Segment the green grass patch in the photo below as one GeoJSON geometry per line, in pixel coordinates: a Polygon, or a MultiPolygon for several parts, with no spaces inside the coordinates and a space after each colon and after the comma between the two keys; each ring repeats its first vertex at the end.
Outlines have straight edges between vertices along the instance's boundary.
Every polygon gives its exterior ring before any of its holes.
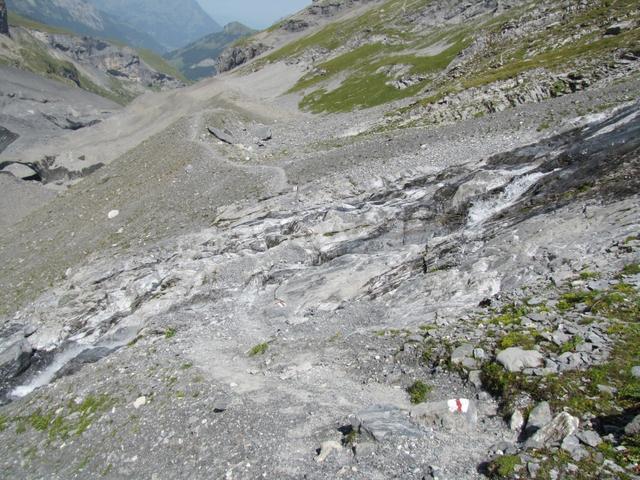
{"type": "Polygon", "coordinates": [[[96,396],[90,395],[83,400],[79,405],[71,400],[61,412],[57,409],[46,410],[38,409],[28,415],[15,417],[11,420],[16,424],[16,433],[24,433],[29,428],[41,432],[47,432],[50,441],[58,439],[65,440],[73,434],[80,435],[87,430],[96,418],[101,414],[107,411],[116,403],[114,399],[107,395],[100,395],[96,396]],[[77,414],[70,418],[71,414],[77,414]]]}
{"type": "Polygon", "coordinates": [[[253,357],[265,354],[268,350],[269,346],[267,342],[263,342],[254,346],[249,350],[248,355],[248,356],[253,357]]]}
{"type": "Polygon", "coordinates": [[[175,328],[171,327],[170,327],[166,329],[164,333],[164,337],[167,339],[169,339],[173,338],[176,334],[177,333],[175,328]]]}
{"type": "Polygon", "coordinates": [[[432,390],[432,387],[428,385],[423,382],[418,380],[413,383],[412,385],[407,388],[407,393],[409,394],[411,403],[414,404],[418,404],[422,403],[426,401],[429,394],[432,390]]]}
{"type": "Polygon", "coordinates": [[[490,478],[500,479],[509,477],[516,472],[518,467],[522,464],[521,458],[516,455],[503,455],[493,460],[488,467],[488,473],[490,478]]]}
{"type": "Polygon", "coordinates": [[[635,275],[640,274],[640,264],[636,263],[632,263],[625,266],[621,272],[623,276],[631,276],[635,275]]]}
{"type": "Polygon", "coordinates": [[[514,331],[507,334],[500,339],[497,345],[501,350],[517,346],[527,350],[533,349],[539,341],[543,339],[534,329],[529,331],[514,331]]]}

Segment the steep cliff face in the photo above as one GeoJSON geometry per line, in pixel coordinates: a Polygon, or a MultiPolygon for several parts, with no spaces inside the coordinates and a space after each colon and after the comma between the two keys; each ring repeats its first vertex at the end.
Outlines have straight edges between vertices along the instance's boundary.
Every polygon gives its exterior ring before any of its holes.
{"type": "Polygon", "coordinates": [[[0,34],[8,35],[9,31],[8,30],[8,18],[7,9],[6,5],[5,0],[0,0],[0,34]]]}

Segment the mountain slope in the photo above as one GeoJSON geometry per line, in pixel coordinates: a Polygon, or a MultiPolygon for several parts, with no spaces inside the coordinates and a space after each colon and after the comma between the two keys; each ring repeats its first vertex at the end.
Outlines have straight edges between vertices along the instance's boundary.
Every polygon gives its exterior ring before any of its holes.
{"type": "Polygon", "coordinates": [[[222,51],[231,44],[238,40],[251,35],[256,32],[236,21],[225,26],[223,31],[214,33],[206,36],[180,49],[164,55],[167,60],[184,74],[189,80],[198,80],[202,78],[214,75],[216,73],[215,62],[222,51]]]}
{"type": "Polygon", "coordinates": [[[633,0],[574,2],[547,2],[524,0],[476,2],[432,2],[425,0],[387,0],[361,3],[354,1],[318,2],[299,14],[248,40],[265,44],[274,50],[252,65],[252,69],[276,62],[294,63],[308,70],[290,92],[300,96],[300,107],[313,112],[342,112],[385,105],[390,111],[381,128],[447,121],[490,113],[520,103],[570,93],[639,68],[640,14],[633,0]],[[326,15],[334,15],[342,10],[350,15],[324,26],[318,19],[326,15]]]}
{"type": "Polygon", "coordinates": [[[182,0],[178,2],[171,0],[89,0],[96,8],[107,13],[124,24],[131,25],[137,30],[144,32],[154,38],[156,42],[162,45],[165,51],[179,48],[206,35],[216,32],[222,29],[199,5],[196,0],[182,0]]]}
{"type": "Polygon", "coordinates": [[[81,35],[87,35],[104,39],[116,39],[136,47],[142,47],[157,51],[163,51],[161,44],[145,32],[132,27],[96,9],[85,0],[6,0],[10,12],[14,12],[48,25],[64,28],[81,35]]]}
{"type": "Polygon", "coordinates": [[[160,57],[146,51],[139,52],[128,47],[86,36],[80,37],[60,28],[54,28],[10,13],[11,37],[0,42],[0,64],[16,67],[87,90],[123,104],[145,92],[176,88],[184,85],[181,75],[160,57]]]}

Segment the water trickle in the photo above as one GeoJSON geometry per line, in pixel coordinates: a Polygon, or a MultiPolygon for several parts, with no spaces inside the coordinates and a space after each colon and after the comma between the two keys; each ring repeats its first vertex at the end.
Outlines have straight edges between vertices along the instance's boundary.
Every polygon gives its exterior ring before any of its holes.
{"type": "Polygon", "coordinates": [[[475,226],[483,222],[503,210],[515,204],[526,191],[539,180],[550,173],[535,172],[533,173],[521,176],[514,179],[508,184],[500,194],[487,199],[484,199],[474,202],[468,212],[468,226],[475,226]]]}

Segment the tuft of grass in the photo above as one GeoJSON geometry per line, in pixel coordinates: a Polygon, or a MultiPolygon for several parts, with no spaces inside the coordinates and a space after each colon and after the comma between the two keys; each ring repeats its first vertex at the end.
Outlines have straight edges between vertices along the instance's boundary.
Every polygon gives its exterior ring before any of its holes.
{"type": "Polygon", "coordinates": [[[165,338],[168,339],[173,338],[176,334],[176,329],[172,327],[169,327],[169,328],[165,330],[164,335],[165,338]]]}
{"type": "Polygon", "coordinates": [[[576,349],[580,344],[584,343],[584,339],[579,335],[575,335],[572,339],[564,343],[560,348],[560,353],[574,352],[576,349]]]}
{"type": "Polygon", "coordinates": [[[490,478],[494,478],[498,479],[502,478],[506,478],[514,474],[522,462],[520,457],[516,455],[504,455],[495,459],[489,464],[488,471],[490,478]]]}
{"type": "Polygon", "coordinates": [[[521,322],[521,318],[529,312],[529,308],[525,305],[519,305],[511,304],[503,307],[499,315],[493,317],[490,321],[492,324],[505,326],[510,325],[519,325],[521,322]]]}
{"type": "Polygon", "coordinates": [[[585,280],[596,279],[600,278],[601,274],[598,272],[594,272],[587,270],[583,270],[580,274],[580,279],[585,280]]]}
{"type": "Polygon", "coordinates": [[[413,404],[417,404],[425,402],[429,394],[432,390],[432,387],[428,385],[423,382],[418,380],[413,383],[412,385],[407,388],[407,393],[409,394],[411,403],[413,404]]]}
{"type": "Polygon", "coordinates": [[[269,346],[267,342],[263,342],[254,346],[249,350],[248,355],[248,356],[252,357],[261,355],[265,354],[268,349],[269,346]]]}
{"type": "Polygon", "coordinates": [[[500,339],[497,346],[502,349],[518,346],[526,350],[530,350],[534,348],[539,339],[539,336],[535,330],[530,331],[514,331],[507,334],[500,339]]]}
{"type": "Polygon", "coordinates": [[[636,263],[626,265],[621,272],[623,276],[631,276],[635,275],[640,274],[640,264],[636,263]]]}

